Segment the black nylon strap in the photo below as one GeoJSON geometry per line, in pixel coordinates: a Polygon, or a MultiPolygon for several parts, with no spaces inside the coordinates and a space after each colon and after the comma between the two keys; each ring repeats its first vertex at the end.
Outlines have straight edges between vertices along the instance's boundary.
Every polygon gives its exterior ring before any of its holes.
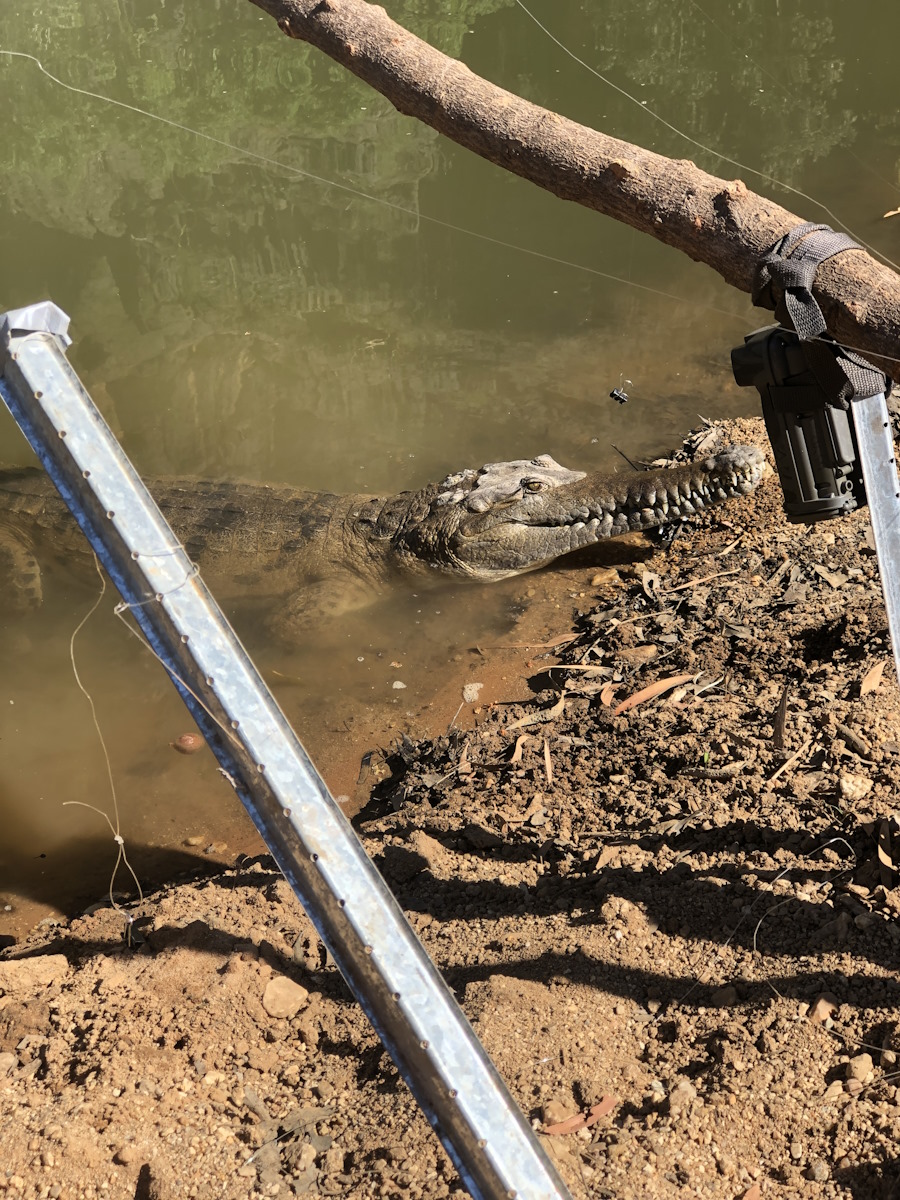
{"type": "Polygon", "coordinates": [[[882,392],[890,394],[890,382],[882,372],[855,352],[839,347],[828,334],[823,314],[811,290],[819,264],[842,251],[862,248],[848,235],[836,232],[826,225],[803,223],[784,236],[760,259],[752,289],[753,304],[773,310],[781,324],[796,331],[802,343],[809,365],[832,402],[844,408],[854,396],[867,397],[882,392]]]}

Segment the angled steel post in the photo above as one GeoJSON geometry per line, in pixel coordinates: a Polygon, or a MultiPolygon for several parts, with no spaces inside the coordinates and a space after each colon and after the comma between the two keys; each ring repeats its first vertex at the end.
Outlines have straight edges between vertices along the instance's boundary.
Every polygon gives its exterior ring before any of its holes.
{"type": "Polygon", "coordinates": [[[63,354],[68,318],[50,303],[0,315],[0,394],[35,450],[171,678],[292,887],[454,1163],[471,1195],[484,1199],[563,1200],[568,1194],[427,954],[193,566],[63,354]]]}

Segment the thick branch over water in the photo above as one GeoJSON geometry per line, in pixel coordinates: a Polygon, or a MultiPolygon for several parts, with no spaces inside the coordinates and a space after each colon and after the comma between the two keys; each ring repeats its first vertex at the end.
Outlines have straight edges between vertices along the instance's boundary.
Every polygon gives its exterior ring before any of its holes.
{"type": "MultiPolygon", "coordinates": [[[[805,219],[750,191],[741,180],[726,181],[707,174],[687,160],[672,160],[578,124],[493,85],[390,20],[383,8],[358,0],[250,0],[275,19],[284,34],[316,46],[385,96],[400,112],[415,117],[466,148],[557,195],[617,219],[710,266],[734,287],[749,293],[759,257],[783,235],[805,219]]],[[[900,277],[861,250],[845,252],[820,265],[814,291],[833,337],[870,354],[900,358],[900,277]]],[[[900,380],[900,362],[889,364],[891,374],[900,380]]]]}

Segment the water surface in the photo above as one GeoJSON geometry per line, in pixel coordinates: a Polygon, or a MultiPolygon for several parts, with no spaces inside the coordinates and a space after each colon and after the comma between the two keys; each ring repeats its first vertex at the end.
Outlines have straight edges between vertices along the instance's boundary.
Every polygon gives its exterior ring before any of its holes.
{"type": "MultiPolygon", "coordinates": [[[[140,471],[261,479],[332,491],[396,492],[468,465],[547,452],[582,470],[615,464],[613,442],[634,458],[658,453],[698,419],[754,411],[730,379],[729,348],[767,318],[705,268],[614,222],[562,202],[439,139],[316,52],[284,37],[250,4],[56,0],[37,9],[7,3],[0,12],[0,48],[34,54],[63,82],[147,110],[220,140],[215,142],[58,86],[25,59],[0,57],[4,123],[0,209],[0,309],[50,296],[73,316],[71,360],[140,471]],[[607,394],[623,384],[632,400],[620,407],[607,394]]],[[[700,143],[824,200],[858,235],[896,257],[899,226],[880,215],[898,206],[898,133],[892,50],[900,33],[900,10],[885,9],[875,23],[837,1],[599,4],[536,0],[529,6],[565,46],[634,97],[627,100],[571,59],[511,0],[409,0],[390,5],[394,17],[504,87],[605,131],[746,182],[810,219],[826,219],[816,207],[690,143],[648,115],[651,109],[700,143]]],[[[69,660],[69,635],[94,598],[91,582],[58,588],[35,619],[0,627],[0,815],[0,893],[14,910],[28,894],[49,905],[95,889],[112,844],[100,816],[66,801],[110,805],[105,765],[69,660]]],[[[473,671],[470,648],[507,629],[512,590],[450,590],[382,605],[286,660],[254,626],[240,628],[336,791],[347,790],[362,753],[402,729],[423,730],[436,681],[473,671]]],[[[124,833],[139,850],[168,854],[163,870],[194,861],[210,845],[250,835],[210,756],[178,757],[168,743],[190,724],[159,667],[112,616],[109,597],[81,637],[77,653],[110,749],[124,833]]],[[[0,462],[27,463],[30,454],[11,420],[0,418],[0,462]]]]}

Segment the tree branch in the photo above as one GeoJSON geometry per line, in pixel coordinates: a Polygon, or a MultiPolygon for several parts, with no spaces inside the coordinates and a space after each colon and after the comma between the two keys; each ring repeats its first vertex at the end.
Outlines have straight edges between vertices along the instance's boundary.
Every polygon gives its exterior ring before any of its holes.
{"type": "MultiPolygon", "coordinates": [[[[750,191],[741,180],[726,181],[705,173],[688,160],[672,160],[578,124],[489,83],[389,19],[384,9],[360,0],[250,0],[274,18],[285,35],[313,44],[385,96],[401,113],[413,116],[467,149],[559,196],[620,220],[708,265],[739,290],[749,293],[759,258],[781,237],[805,219],[750,191]]],[[[843,252],[819,266],[814,291],[831,335],[871,356],[900,357],[900,277],[863,250],[843,252]]],[[[900,361],[880,364],[900,381],[900,361]]]]}

